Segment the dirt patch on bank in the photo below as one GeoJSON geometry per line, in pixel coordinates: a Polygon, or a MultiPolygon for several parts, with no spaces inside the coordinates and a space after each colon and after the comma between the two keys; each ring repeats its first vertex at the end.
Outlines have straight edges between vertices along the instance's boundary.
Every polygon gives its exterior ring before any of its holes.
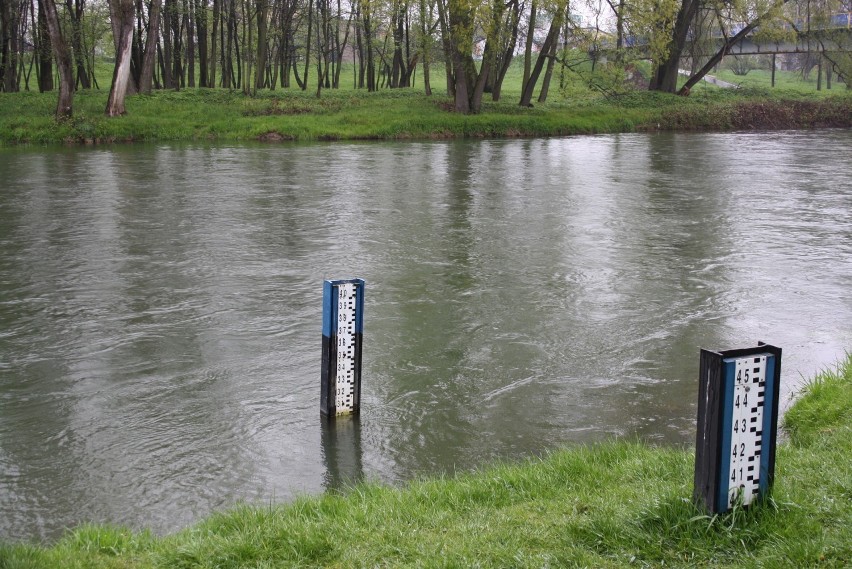
{"type": "Polygon", "coordinates": [[[682,107],[663,112],[656,129],[662,130],[685,131],[763,130],[807,129],[820,128],[852,128],[852,99],[826,99],[814,101],[771,100],[755,101],[741,101],[726,105],[682,107]]]}

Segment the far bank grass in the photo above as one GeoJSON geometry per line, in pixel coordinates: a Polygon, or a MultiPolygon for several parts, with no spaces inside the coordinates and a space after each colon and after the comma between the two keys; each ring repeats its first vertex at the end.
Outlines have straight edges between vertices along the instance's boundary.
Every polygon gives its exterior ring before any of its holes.
{"type": "Polygon", "coordinates": [[[107,91],[86,91],[75,94],[73,119],[58,123],[53,119],[56,93],[0,93],[0,145],[202,141],[219,142],[252,141],[377,140],[559,136],[564,135],[665,130],[736,130],[840,127],[852,127],[852,93],[837,89],[830,94],[760,89],[730,91],[700,87],[688,98],[639,91],[608,97],[588,92],[555,92],[546,103],[523,109],[509,93],[502,102],[485,101],[481,114],[463,116],[452,111],[452,101],[444,95],[425,96],[420,90],[387,90],[371,93],[353,89],[325,90],[319,99],[315,94],[296,90],[264,91],[253,97],[222,89],[190,89],[127,97],[127,115],[110,119],[104,116],[107,91]]]}
{"type": "Polygon", "coordinates": [[[305,498],[291,504],[240,508],[216,515],[175,535],[160,538],[119,528],[93,526],[77,528],[54,546],[0,545],[0,568],[135,568],[438,567],[847,567],[852,557],[852,354],[835,370],[824,371],[811,381],[784,419],[788,440],[779,447],[773,498],[747,510],[709,517],[691,502],[694,454],[689,450],[652,447],[636,443],[618,442],[568,449],[523,464],[501,465],[449,479],[426,480],[398,489],[372,484],[361,485],[344,494],[305,498]]]}

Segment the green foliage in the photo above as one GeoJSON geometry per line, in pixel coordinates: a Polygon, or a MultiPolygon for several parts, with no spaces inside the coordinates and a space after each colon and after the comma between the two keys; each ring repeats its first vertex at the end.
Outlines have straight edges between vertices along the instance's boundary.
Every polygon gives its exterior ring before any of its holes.
{"type": "Polygon", "coordinates": [[[844,567],[852,557],[852,480],[847,458],[852,455],[852,354],[834,370],[828,370],[810,382],[785,417],[784,425],[793,443],[778,448],[775,485],[771,497],[746,509],[736,508],[723,515],[709,516],[691,501],[694,454],[677,448],[659,448],[631,442],[612,442],[589,447],[574,447],[520,464],[503,464],[451,478],[417,481],[402,489],[364,483],[345,493],[300,499],[288,505],[240,506],[169,537],[157,538],[112,527],[82,526],[51,547],[0,544],[0,569],[37,569],[53,567],[219,569],[290,567],[608,567],[651,566],[800,567],[807,566],[844,567]]]}
{"type": "Polygon", "coordinates": [[[627,27],[633,34],[647,39],[647,49],[652,61],[662,61],[670,54],[673,31],[677,14],[682,4],[681,0],[635,0],[625,4],[625,15],[627,27]]]}

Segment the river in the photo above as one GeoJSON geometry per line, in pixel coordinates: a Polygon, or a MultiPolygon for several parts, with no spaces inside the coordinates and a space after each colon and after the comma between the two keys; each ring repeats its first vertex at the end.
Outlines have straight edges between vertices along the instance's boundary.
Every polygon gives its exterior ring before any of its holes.
{"type": "Polygon", "coordinates": [[[783,348],[782,405],[786,405],[808,375],[833,364],[852,344],[852,130],[805,132],[610,135],[548,139],[283,145],[143,145],[85,148],[9,148],[0,150],[0,540],[51,540],[84,521],[108,522],[167,534],[238,502],[265,504],[339,488],[362,478],[396,484],[421,476],[469,470],[497,460],[534,456],[562,446],[621,437],[689,447],[694,444],[699,349],[746,347],[762,340],[783,348]],[[323,278],[366,278],[362,416],[329,427],[319,419],[319,387],[323,278]]]}

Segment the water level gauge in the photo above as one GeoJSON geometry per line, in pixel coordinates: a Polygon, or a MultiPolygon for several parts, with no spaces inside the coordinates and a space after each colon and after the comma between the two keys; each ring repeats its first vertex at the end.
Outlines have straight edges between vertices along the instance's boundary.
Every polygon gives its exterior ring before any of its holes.
{"type": "Polygon", "coordinates": [[[780,378],[781,349],[764,344],[754,348],[719,352],[701,351],[698,423],[696,446],[695,498],[702,501],[712,513],[724,512],[738,505],[747,506],[768,492],[774,476],[774,469],[780,378]]]}
{"type": "Polygon", "coordinates": [[[346,280],[324,280],[323,309],[323,329],[321,391],[321,412],[326,415],[333,416],[358,413],[360,403],[361,357],[363,330],[363,298],[365,281],[361,279],[350,279],[346,280]]]}

